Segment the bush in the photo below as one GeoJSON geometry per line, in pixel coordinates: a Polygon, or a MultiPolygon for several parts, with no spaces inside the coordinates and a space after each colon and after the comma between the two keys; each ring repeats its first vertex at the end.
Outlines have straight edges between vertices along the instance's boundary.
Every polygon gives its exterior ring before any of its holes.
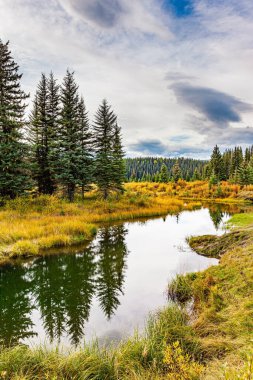
{"type": "Polygon", "coordinates": [[[14,244],[13,245],[11,249],[11,257],[24,256],[38,255],[39,250],[38,246],[32,242],[27,240],[23,240],[19,241],[14,244]]]}
{"type": "Polygon", "coordinates": [[[173,301],[175,302],[184,303],[188,301],[192,298],[192,290],[190,285],[189,276],[177,275],[170,283],[168,287],[168,298],[173,301]]]}

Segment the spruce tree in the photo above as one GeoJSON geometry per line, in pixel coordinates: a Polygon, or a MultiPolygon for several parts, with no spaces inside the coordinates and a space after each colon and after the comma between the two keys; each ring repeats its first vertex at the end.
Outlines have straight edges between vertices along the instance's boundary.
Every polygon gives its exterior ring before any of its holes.
{"type": "Polygon", "coordinates": [[[115,129],[117,118],[106,100],[103,100],[102,104],[99,107],[95,116],[94,128],[94,139],[95,161],[95,179],[99,189],[103,194],[104,199],[107,199],[110,190],[114,189],[115,176],[114,175],[113,145],[115,133],[115,129]]]}
{"type": "Polygon", "coordinates": [[[123,191],[123,183],[125,180],[125,171],[124,152],[122,142],[121,132],[121,128],[116,124],[114,129],[113,146],[112,144],[113,156],[113,185],[115,189],[116,190],[123,191]]]}
{"type": "Polygon", "coordinates": [[[51,72],[47,81],[48,103],[47,111],[48,115],[48,136],[49,140],[48,147],[49,149],[48,154],[48,158],[51,176],[53,182],[54,188],[57,186],[56,180],[57,166],[59,153],[58,149],[58,145],[60,126],[60,113],[61,109],[60,94],[60,87],[57,83],[57,81],[54,77],[53,73],[51,72]]]}
{"type": "Polygon", "coordinates": [[[0,38],[0,196],[13,198],[22,193],[29,185],[29,179],[25,157],[28,152],[27,147],[23,140],[24,112],[26,107],[25,100],[28,96],[21,89],[20,81],[23,75],[19,73],[19,67],[13,59],[9,47],[9,42],[3,43],[0,38]]]}
{"type": "Polygon", "coordinates": [[[174,182],[177,183],[178,181],[181,177],[182,176],[181,171],[179,164],[179,161],[177,160],[172,169],[172,173],[174,182]]]}
{"type": "Polygon", "coordinates": [[[219,147],[216,145],[214,148],[211,156],[210,165],[212,176],[215,176],[217,179],[219,181],[224,179],[224,166],[222,156],[220,152],[219,147]]]}
{"type": "Polygon", "coordinates": [[[169,180],[169,175],[167,166],[163,163],[161,167],[160,174],[160,182],[167,183],[169,180]]]}
{"type": "Polygon", "coordinates": [[[67,196],[69,201],[72,202],[74,198],[76,187],[80,182],[80,173],[82,162],[82,151],[80,146],[81,130],[79,114],[79,108],[80,104],[78,92],[78,86],[75,81],[74,77],[74,73],[68,70],[63,80],[63,84],[61,88],[61,100],[62,106],[60,118],[60,127],[58,139],[58,147],[59,155],[58,153],[57,173],[57,177],[62,186],[66,189],[67,196]]]}
{"type": "Polygon", "coordinates": [[[52,113],[57,112],[57,105],[55,99],[52,99],[52,92],[49,96],[48,82],[45,74],[42,74],[37,89],[34,102],[34,107],[30,119],[30,137],[32,145],[33,157],[33,171],[37,184],[39,193],[46,194],[52,194],[55,188],[55,184],[52,165],[51,164],[51,159],[53,155],[51,151],[54,140],[54,123],[52,120],[52,113]]]}
{"type": "Polygon", "coordinates": [[[84,197],[84,193],[85,189],[92,179],[93,164],[92,145],[92,135],[90,131],[89,125],[88,112],[87,112],[83,97],[81,97],[78,106],[78,121],[80,137],[80,149],[79,156],[80,154],[79,165],[79,184],[81,185],[82,193],[82,198],[84,197]]]}

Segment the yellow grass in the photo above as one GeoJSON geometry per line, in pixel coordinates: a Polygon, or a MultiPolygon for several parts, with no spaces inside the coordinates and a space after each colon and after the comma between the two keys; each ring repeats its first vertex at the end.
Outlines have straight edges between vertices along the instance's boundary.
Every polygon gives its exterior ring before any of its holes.
{"type": "Polygon", "coordinates": [[[106,201],[99,199],[97,195],[92,193],[87,194],[85,201],[77,201],[72,204],[54,196],[42,196],[35,198],[29,197],[21,198],[8,202],[0,212],[0,262],[5,260],[10,257],[37,255],[45,249],[75,244],[90,240],[95,234],[98,226],[105,222],[120,220],[128,220],[136,218],[157,216],[169,213],[177,213],[183,210],[190,210],[201,205],[195,202],[187,202],[175,198],[159,196],[153,196],[145,194],[137,194],[133,192],[127,192],[121,196],[115,196],[106,201]]]}

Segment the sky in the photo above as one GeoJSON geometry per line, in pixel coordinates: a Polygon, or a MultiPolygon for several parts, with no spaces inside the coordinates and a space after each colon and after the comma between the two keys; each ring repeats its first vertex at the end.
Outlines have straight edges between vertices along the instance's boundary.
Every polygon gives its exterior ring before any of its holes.
{"type": "Polygon", "coordinates": [[[253,0],[42,0],[0,0],[0,37],[4,43],[10,39],[10,47],[23,75],[22,87],[33,96],[42,72],[48,73],[52,70],[61,83],[67,69],[73,70],[90,115],[91,122],[102,99],[106,98],[118,116],[118,121],[122,129],[124,146],[128,157],[153,155],[152,156],[208,158],[216,142],[222,150],[237,145],[247,146],[253,143],[253,0]]]}

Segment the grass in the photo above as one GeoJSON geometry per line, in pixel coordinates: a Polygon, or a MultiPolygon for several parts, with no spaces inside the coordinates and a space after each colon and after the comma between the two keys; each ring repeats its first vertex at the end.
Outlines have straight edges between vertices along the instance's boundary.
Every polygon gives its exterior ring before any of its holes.
{"type": "Polygon", "coordinates": [[[43,254],[46,249],[69,246],[82,243],[91,239],[96,233],[98,227],[105,222],[110,222],[120,220],[131,220],[137,218],[158,216],[170,213],[177,213],[183,210],[190,210],[201,205],[196,202],[185,202],[176,198],[162,197],[156,197],[145,194],[137,194],[133,192],[126,192],[124,195],[112,197],[106,201],[100,199],[96,193],[92,192],[87,194],[84,201],[78,200],[74,203],[70,203],[56,196],[40,196],[35,198],[29,197],[19,198],[8,202],[0,209],[0,263],[12,258],[43,254]]]}
{"type": "Polygon", "coordinates": [[[224,181],[219,185],[209,185],[208,181],[201,181],[187,182],[183,180],[180,180],[176,183],[162,183],[140,182],[127,183],[125,186],[128,191],[133,191],[142,194],[152,194],[158,196],[164,196],[175,197],[183,199],[208,200],[213,199],[217,202],[237,203],[241,201],[253,199],[253,185],[242,186],[224,181]]]}
{"type": "Polygon", "coordinates": [[[36,348],[32,350],[24,346],[17,346],[13,348],[1,348],[0,353],[0,379],[24,379],[28,380],[41,379],[102,380],[135,379],[182,379],[197,380],[204,367],[193,358],[199,353],[199,345],[194,336],[193,329],[189,326],[187,314],[176,305],[172,305],[149,318],[146,331],[142,336],[136,334],[131,338],[122,342],[116,347],[99,347],[97,343],[84,347],[78,351],[62,352],[58,349],[49,350],[44,347],[36,348]]]}
{"type": "Polygon", "coordinates": [[[169,296],[182,304],[190,299],[194,300],[192,313],[193,317],[192,324],[196,336],[200,341],[203,359],[206,365],[201,378],[209,380],[229,379],[253,379],[252,353],[253,331],[253,223],[249,223],[250,217],[243,213],[244,218],[239,215],[232,217],[233,230],[221,236],[211,236],[191,237],[188,242],[194,250],[205,256],[221,258],[218,266],[213,266],[202,272],[178,276],[171,283],[168,290],[169,296]]]}

